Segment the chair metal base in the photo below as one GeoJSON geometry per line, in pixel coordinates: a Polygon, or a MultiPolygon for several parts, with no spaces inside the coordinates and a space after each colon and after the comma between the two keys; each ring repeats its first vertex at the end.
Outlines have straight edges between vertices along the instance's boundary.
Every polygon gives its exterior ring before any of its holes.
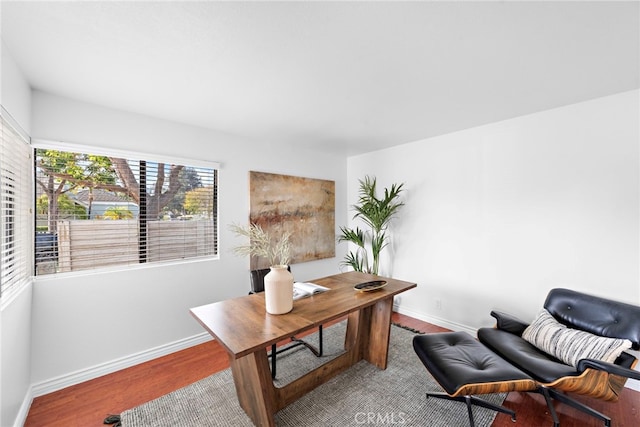
{"type": "Polygon", "coordinates": [[[304,346],[308,349],[317,357],[321,357],[323,354],[323,328],[321,324],[318,328],[318,336],[319,344],[317,348],[305,341],[294,336],[290,338],[293,344],[288,345],[279,349],[276,349],[276,344],[272,344],[270,353],[268,355],[269,358],[271,358],[271,373],[272,379],[276,379],[276,361],[277,357],[276,355],[286,351],[288,351],[299,346],[304,346]]]}
{"type": "Polygon", "coordinates": [[[510,415],[513,422],[517,421],[515,412],[502,406],[491,403],[477,397],[468,395],[462,396],[453,396],[443,393],[426,393],[427,398],[431,397],[455,401],[464,402],[466,403],[469,418],[470,426],[475,427],[475,424],[472,409],[472,405],[476,405],[482,407],[493,410],[510,415]]]}
{"type": "Polygon", "coordinates": [[[533,392],[542,394],[544,397],[551,415],[554,423],[554,427],[559,427],[559,419],[552,400],[554,399],[571,407],[589,415],[597,418],[604,422],[605,427],[611,427],[611,418],[601,413],[586,405],[571,398],[562,392],[559,391],[552,388],[544,387],[539,387],[538,389],[531,391],[533,392]]]}

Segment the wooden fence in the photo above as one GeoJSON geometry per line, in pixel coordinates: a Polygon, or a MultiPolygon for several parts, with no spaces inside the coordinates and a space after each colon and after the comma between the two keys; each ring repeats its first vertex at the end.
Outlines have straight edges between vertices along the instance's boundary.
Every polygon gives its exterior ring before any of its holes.
{"type": "MultiPolygon", "coordinates": [[[[139,232],[138,220],[70,220],[58,222],[58,272],[64,272],[119,265],[140,263],[139,232]]],[[[189,221],[148,221],[147,226],[147,245],[146,262],[182,259],[215,254],[215,234],[214,225],[211,220],[191,220],[189,221]]]]}

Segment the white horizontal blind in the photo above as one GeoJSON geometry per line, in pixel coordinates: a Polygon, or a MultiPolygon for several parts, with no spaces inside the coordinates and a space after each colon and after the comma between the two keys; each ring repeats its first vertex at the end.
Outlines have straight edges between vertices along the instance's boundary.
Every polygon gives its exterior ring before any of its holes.
{"type": "Polygon", "coordinates": [[[164,163],[145,160],[48,149],[36,149],[36,274],[49,274],[125,265],[206,257],[217,254],[217,172],[214,168],[164,163]]]}
{"type": "Polygon", "coordinates": [[[1,132],[0,151],[0,247],[0,298],[10,291],[16,289],[30,277],[31,268],[30,255],[32,238],[31,231],[32,216],[30,211],[32,190],[32,167],[31,148],[28,142],[10,123],[3,111],[0,121],[1,132]]]}

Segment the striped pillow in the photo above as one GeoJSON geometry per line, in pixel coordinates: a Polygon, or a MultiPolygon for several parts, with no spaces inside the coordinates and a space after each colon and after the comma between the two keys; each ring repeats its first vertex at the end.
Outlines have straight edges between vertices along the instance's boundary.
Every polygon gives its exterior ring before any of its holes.
{"type": "Polygon", "coordinates": [[[570,365],[575,367],[581,359],[595,359],[612,363],[617,359],[622,352],[630,348],[632,344],[630,340],[611,338],[594,335],[588,332],[570,328],[558,322],[547,310],[543,309],[538,316],[523,332],[522,338],[543,351],[570,365]]]}

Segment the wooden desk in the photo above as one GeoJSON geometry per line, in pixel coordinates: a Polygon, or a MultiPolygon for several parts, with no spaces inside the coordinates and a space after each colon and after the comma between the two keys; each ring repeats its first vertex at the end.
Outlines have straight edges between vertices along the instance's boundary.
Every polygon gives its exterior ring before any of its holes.
{"type": "Polygon", "coordinates": [[[266,314],[264,295],[254,294],[193,308],[189,310],[195,318],[228,352],[237,394],[240,405],[257,426],[275,426],[274,414],[311,390],[363,359],[382,369],[386,369],[389,341],[393,296],[417,286],[412,283],[355,272],[349,272],[310,281],[328,287],[329,291],[295,301],[292,312],[281,315],[266,314]],[[344,353],[283,387],[275,387],[271,378],[266,347],[345,315],[348,319],[344,353]],[[384,288],[369,292],[359,292],[352,289],[355,284],[382,278],[388,282],[384,288]]]}

